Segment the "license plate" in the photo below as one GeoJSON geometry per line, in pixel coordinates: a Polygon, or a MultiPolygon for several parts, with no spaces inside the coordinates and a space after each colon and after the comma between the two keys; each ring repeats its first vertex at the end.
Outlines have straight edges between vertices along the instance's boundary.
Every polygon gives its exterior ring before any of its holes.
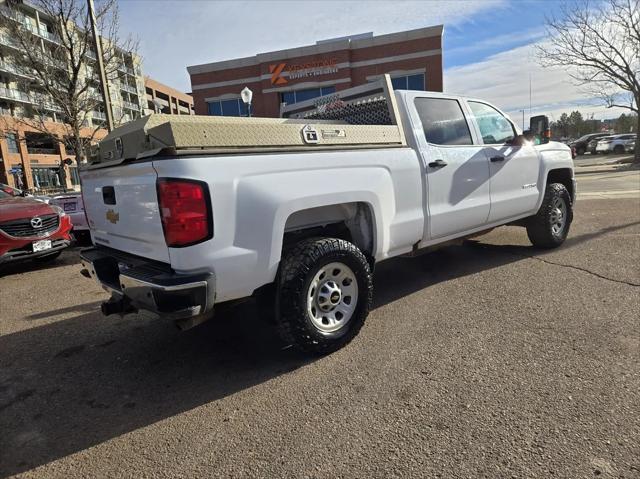
{"type": "Polygon", "coordinates": [[[36,252],[47,250],[52,248],[52,244],[51,240],[41,240],[33,242],[32,247],[33,245],[33,251],[36,252]]]}
{"type": "Polygon", "coordinates": [[[64,203],[63,206],[64,211],[67,212],[76,211],[76,204],[74,203],[64,203]]]}

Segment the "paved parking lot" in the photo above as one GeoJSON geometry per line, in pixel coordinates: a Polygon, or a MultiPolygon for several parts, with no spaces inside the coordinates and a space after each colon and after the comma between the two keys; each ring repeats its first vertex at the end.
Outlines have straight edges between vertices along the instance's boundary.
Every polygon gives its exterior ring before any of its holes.
{"type": "MultiPolygon", "coordinates": [[[[380,264],[375,275],[375,308],[358,338],[348,347],[328,357],[308,360],[281,344],[250,303],[222,313],[215,320],[185,333],[150,317],[104,318],[96,310],[106,295],[95,284],[81,277],[75,251],[66,252],[61,262],[45,269],[13,267],[0,280],[0,477],[19,473],[35,477],[204,477],[640,477],[640,199],[632,194],[616,199],[581,199],[567,245],[546,253],[530,247],[523,229],[501,228],[475,241],[417,258],[401,258],[380,264]]],[[[584,178],[581,191],[596,190],[584,178]]]]}

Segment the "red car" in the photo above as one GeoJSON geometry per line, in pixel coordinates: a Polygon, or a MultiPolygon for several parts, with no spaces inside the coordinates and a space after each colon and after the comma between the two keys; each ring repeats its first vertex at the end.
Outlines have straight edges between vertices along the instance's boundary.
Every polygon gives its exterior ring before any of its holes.
{"type": "Polygon", "coordinates": [[[21,260],[33,259],[41,261],[49,261],[58,257],[62,251],[70,245],[71,241],[70,233],[72,226],[70,219],[61,208],[27,197],[16,197],[0,189],[0,265],[10,262],[21,260]]]}

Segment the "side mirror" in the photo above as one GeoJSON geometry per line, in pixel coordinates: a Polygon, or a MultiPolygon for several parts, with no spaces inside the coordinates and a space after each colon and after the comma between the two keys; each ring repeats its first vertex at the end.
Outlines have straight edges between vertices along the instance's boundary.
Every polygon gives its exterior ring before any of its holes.
{"type": "Polygon", "coordinates": [[[533,137],[534,141],[538,144],[542,144],[547,143],[550,141],[551,134],[549,126],[549,120],[547,116],[543,115],[538,115],[540,116],[531,117],[530,122],[530,130],[528,131],[529,135],[527,136],[533,137]]]}

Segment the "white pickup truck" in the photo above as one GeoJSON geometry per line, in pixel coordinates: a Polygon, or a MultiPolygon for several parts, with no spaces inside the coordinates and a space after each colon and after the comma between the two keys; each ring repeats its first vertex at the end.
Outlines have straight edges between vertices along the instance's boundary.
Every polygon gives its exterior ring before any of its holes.
{"type": "MultiPolygon", "coordinates": [[[[124,314],[144,309],[174,320],[184,329],[212,317],[216,304],[253,296],[272,298],[276,325],[284,340],[307,352],[323,354],[339,349],[356,335],[367,317],[373,293],[372,272],[376,263],[400,255],[410,255],[507,224],[524,226],[533,245],[547,249],[563,244],[570,226],[576,191],[570,148],[560,143],[530,140],[502,111],[484,101],[425,91],[393,91],[387,76],[381,82],[343,91],[331,97],[283,107],[283,119],[203,117],[149,115],[113,131],[100,143],[89,166],[81,174],[85,207],[94,246],[82,252],[83,275],[95,278],[113,297],[101,305],[104,314],[124,314]]],[[[532,119],[532,128],[544,124],[532,119]]]]}

